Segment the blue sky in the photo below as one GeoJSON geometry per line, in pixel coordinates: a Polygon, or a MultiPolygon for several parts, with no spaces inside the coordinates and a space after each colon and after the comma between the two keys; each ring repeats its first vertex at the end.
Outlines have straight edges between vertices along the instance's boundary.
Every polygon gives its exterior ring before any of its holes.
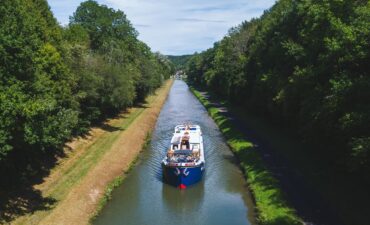
{"type": "MultiPolygon", "coordinates": [[[[128,18],[139,33],[139,39],[143,41],[149,45],[153,51],[159,51],[163,54],[174,55],[191,54],[196,51],[200,52],[208,48],[213,46],[213,43],[221,39],[227,33],[228,29],[239,24],[243,21],[262,15],[263,11],[269,8],[274,4],[275,0],[98,0],[99,4],[104,4],[112,8],[119,9],[125,12],[128,18]]],[[[68,24],[69,18],[80,4],[81,0],[48,0],[50,6],[55,16],[62,25],[68,24]]]]}

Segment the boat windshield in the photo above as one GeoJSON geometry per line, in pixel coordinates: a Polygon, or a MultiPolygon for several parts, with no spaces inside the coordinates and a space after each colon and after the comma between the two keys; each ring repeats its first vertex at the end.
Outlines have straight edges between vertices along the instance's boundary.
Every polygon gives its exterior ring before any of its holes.
{"type": "Polygon", "coordinates": [[[177,150],[177,151],[169,156],[168,159],[169,162],[179,163],[188,162],[195,162],[199,157],[196,156],[192,151],[188,150],[177,150]]]}
{"type": "Polygon", "coordinates": [[[177,152],[176,150],[174,154],[177,155],[191,155],[192,153],[192,151],[190,150],[177,150],[177,152]]]}

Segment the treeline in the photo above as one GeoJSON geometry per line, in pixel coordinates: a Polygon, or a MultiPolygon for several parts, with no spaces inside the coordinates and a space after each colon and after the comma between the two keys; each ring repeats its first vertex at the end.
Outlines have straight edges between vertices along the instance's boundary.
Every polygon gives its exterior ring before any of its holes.
{"type": "Polygon", "coordinates": [[[186,65],[188,61],[192,56],[193,55],[185,55],[177,56],[169,55],[167,56],[170,61],[171,61],[174,66],[176,70],[184,70],[186,67],[186,65]]]}
{"type": "Polygon", "coordinates": [[[259,18],[243,23],[237,27],[230,29],[229,33],[220,41],[214,44],[214,47],[192,57],[188,63],[187,71],[189,82],[205,87],[226,99],[231,103],[269,119],[284,127],[289,127],[300,136],[301,140],[314,147],[309,150],[320,156],[327,164],[369,180],[370,164],[370,15],[370,2],[360,0],[346,1],[280,0],[259,18]]]}
{"type": "Polygon", "coordinates": [[[0,6],[0,167],[0,171],[13,171],[33,161],[38,160],[40,155],[52,154],[53,150],[61,148],[65,142],[74,135],[85,133],[91,125],[128,107],[143,100],[168,78],[173,69],[167,58],[157,53],[152,53],[148,46],[137,39],[138,33],[122,11],[112,9],[91,0],[81,3],[71,18],[68,26],[64,27],[60,26],[52,14],[46,0],[2,0],[0,6]]]}

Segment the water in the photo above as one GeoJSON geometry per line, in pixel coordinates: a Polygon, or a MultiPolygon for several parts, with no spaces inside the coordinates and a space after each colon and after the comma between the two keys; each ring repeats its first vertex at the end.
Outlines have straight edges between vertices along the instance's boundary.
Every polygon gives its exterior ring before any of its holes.
{"type": "Polygon", "coordinates": [[[139,162],[128,175],[121,186],[113,192],[112,199],[102,211],[101,215],[94,221],[95,225],[114,225],[118,224],[131,225],[147,225],[156,224],[160,225],[185,224],[203,225],[210,224],[215,225],[236,224],[253,224],[253,206],[243,175],[237,165],[234,157],[230,151],[217,127],[204,108],[188,89],[187,85],[182,81],[175,81],[158,119],[155,130],[153,132],[150,147],[141,154],[139,162]],[[206,171],[202,181],[184,190],[177,189],[162,182],[160,163],[167,151],[175,125],[190,121],[194,124],[199,124],[202,129],[204,141],[206,165],[206,171]]]}

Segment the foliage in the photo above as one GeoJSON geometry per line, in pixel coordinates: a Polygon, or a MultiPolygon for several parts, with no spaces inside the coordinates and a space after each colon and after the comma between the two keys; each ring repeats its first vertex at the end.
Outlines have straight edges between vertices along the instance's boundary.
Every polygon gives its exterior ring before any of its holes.
{"type": "Polygon", "coordinates": [[[91,0],[81,3],[72,17],[68,26],[62,28],[53,16],[46,0],[3,0],[0,5],[0,161],[0,170],[1,174],[14,169],[23,174],[22,168],[30,168],[30,164],[43,155],[53,155],[72,135],[85,133],[90,125],[142,101],[168,78],[173,69],[168,59],[158,53],[152,53],[148,46],[137,39],[138,34],[122,11],[112,9],[91,0]]]}
{"type": "Polygon", "coordinates": [[[185,66],[190,58],[193,56],[191,55],[183,55],[179,56],[169,55],[167,57],[172,63],[175,68],[173,69],[178,70],[184,70],[185,68],[185,66]]]}
{"type": "Polygon", "coordinates": [[[262,115],[280,124],[296,130],[302,141],[317,146],[311,150],[316,151],[328,164],[339,168],[346,167],[348,171],[364,177],[370,172],[369,144],[370,132],[370,80],[368,75],[370,58],[370,3],[366,1],[344,1],[280,0],[260,18],[245,22],[229,31],[228,35],[210,49],[194,56],[190,59],[187,66],[188,80],[194,84],[205,86],[227,99],[234,104],[241,105],[246,109],[262,115]]]}
{"type": "Polygon", "coordinates": [[[59,146],[71,135],[72,130],[77,124],[77,103],[72,91],[75,87],[75,79],[66,66],[58,49],[61,30],[48,10],[47,3],[43,1],[4,1],[0,7],[0,19],[2,23],[0,27],[0,59],[1,63],[0,76],[0,96],[1,101],[0,108],[0,160],[14,148],[34,147],[44,151],[47,148],[59,146]],[[18,15],[13,17],[9,15],[18,15]]]}
{"type": "Polygon", "coordinates": [[[158,53],[152,53],[147,45],[137,39],[137,32],[132,26],[130,22],[122,11],[109,8],[104,5],[100,5],[94,1],[86,1],[81,4],[71,18],[70,26],[65,31],[66,38],[69,46],[69,63],[74,73],[79,75],[78,83],[80,88],[78,95],[81,99],[81,125],[89,124],[89,122],[98,120],[103,116],[111,114],[130,106],[135,102],[144,100],[145,96],[151,93],[160,86],[163,80],[167,78],[172,71],[169,61],[158,53]],[[81,64],[75,66],[76,62],[81,64]]]}
{"type": "Polygon", "coordinates": [[[296,214],[295,210],[288,205],[284,198],[284,195],[280,189],[277,181],[269,170],[265,167],[262,159],[254,145],[248,140],[242,134],[231,120],[231,119],[222,114],[214,104],[197,90],[193,88],[191,90],[194,94],[206,108],[211,116],[215,121],[226,139],[227,142],[240,161],[241,166],[248,181],[249,186],[253,194],[258,212],[258,220],[259,224],[268,225],[283,225],[287,224],[292,225],[297,224],[301,224],[301,220],[296,214]]]}

